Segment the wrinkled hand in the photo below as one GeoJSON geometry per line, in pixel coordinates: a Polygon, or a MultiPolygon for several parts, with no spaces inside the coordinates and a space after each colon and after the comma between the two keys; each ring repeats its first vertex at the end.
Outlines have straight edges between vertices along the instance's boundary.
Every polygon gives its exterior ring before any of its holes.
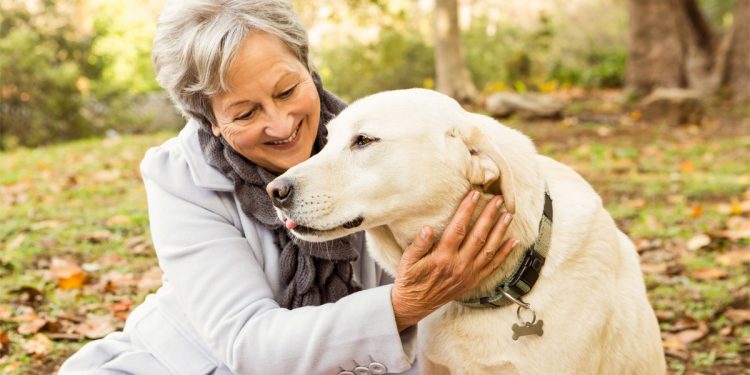
{"type": "Polygon", "coordinates": [[[397,269],[397,273],[391,296],[396,321],[399,331],[414,325],[420,320],[447,303],[459,297],[474,288],[503,262],[517,241],[511,238],[500,244],[512,218],[512,214],[506,213],[498,219],[503,200],[501,196],[496,196],[488,202],[473,227],[469,230],[470,221],[480,195],[478,191],[470,191],[459,207],[438,243],[433,246],[434,234],[430,227],[424,227],[413,243],[406,248],[397,269]]]}

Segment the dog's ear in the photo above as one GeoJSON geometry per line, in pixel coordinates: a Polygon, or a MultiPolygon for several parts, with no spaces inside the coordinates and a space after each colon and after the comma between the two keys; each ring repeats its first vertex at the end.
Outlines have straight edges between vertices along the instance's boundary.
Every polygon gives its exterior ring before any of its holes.
{"type": "Polygon", "coordinates": [[[509,164],[499,148],[477,126],[468,126],[464,127],[451,129],[448,136],[460,138],[468,149],[470,157],[467,167],[467,178],[472,185],[482,186],[485,192],[493,194],[502,194],[508,212],[515,213],[515,195],[512,171],[509,164]]]}

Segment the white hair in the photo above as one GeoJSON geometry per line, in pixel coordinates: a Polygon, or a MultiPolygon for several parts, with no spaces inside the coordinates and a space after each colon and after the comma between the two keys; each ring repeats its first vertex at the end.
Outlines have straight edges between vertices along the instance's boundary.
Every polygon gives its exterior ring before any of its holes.
{"type": "Polygon", "coordinates": [[[159,17],[152,53],[158,83],[168,91],[174,103],[184,116],[194,118],[205,125],[216,123],[209,97],[229,91],[226,77],[237,52],[249,32],[260,31],[278,37],[312,74],[313,69],[308,57],[308,43],[307,32],[288,0],[170,0],[159,17]]]}

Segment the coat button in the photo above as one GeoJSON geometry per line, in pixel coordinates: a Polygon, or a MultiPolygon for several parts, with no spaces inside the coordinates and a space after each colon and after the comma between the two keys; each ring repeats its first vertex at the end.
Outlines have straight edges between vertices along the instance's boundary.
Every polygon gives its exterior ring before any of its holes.
{"type": "Polygon", "coordinates": [[[355,375],[371,375],[370,369],[368,367],[360,366],[356,366],[353,371],[355,375]]]}
{"type": "Polygon", "coordinates": [[[356,375],[353,372],[349,371],[344,370],[346,371],[341,371],[336,375],[356,375]]]}
{"type": "Polygon", "coordinates": [[[369,364],[369,370],[372,374],[377,375],[386,374],[387,372],[387,367],[382,364],[377,362],[373,362],[369,364]]]}

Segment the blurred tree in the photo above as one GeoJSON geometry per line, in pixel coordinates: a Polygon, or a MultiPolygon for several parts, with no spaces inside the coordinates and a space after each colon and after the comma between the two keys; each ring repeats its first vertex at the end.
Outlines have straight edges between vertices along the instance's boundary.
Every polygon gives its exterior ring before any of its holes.
{"type": "Polygon", "coordinates": [[[704,95],[713,95],[724,85],[730,88],[734,98],[741,100],[750,100],[750,0],[737,0],[731,26],[722,33],[716,30],[695,0],[628,0],[630,18],[630,35],[626,81],[627,87],[636,94],[644,95],[659,87],[693,89],[704,95]]]}
{"type": "Polygon", "coordinates": [[[168,114],[173,112],[167,100],[162,98],[153,76],[150,58],[151,41],[157,12],[163,0],[133,0],[127,3],[102,0],[0,0],[0,149],[16,146],[34,146],[101,134],[110,128],[119,132],[142,132],[165,128],[178,123],[168,114]]]}
{"type": "Polygon", "coordinates": [[[92,56],[91,50],[94,37],[83,16],[86,12],[84,2],[79,0],[26,2],[18,0],[0,1],[0,149],[19,144],[33,146],[52,139],[63,140],[91,134],[92,129],[85,110],[85,100],[89,92],[90,82],[101,75],[102,63],[92,56]]]}
{"type": "Polygon", "coordinates": [[[434,27],[435,45],[436,79],[436,89],[464,103],[473,103],[477,100],[478,92],[472,80],[471,75],[464,59],[458,19],[458,0],[435,0],[434,27]]]}

